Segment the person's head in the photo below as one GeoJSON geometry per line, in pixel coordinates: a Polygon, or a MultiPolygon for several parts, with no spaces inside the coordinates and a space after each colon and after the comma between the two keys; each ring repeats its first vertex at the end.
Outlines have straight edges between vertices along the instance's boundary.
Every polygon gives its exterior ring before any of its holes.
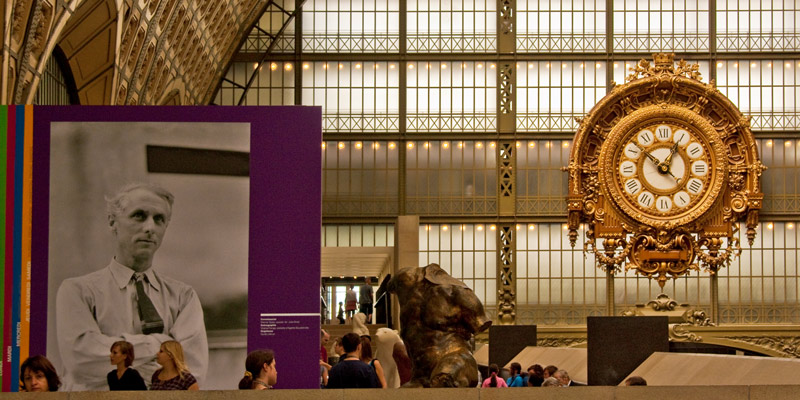
{"type": "Polygon", "coordinates": [[[341,355],[345,354],[345,351],[342,344],[342,338],[336,338],[334,341],[334,351],[337,355],[341,356],[341,355]]]}
{"type": "Polygon", "coordinates": [[[646,381],[643,377],[639,376],[632,376],[625,380],[625,385],[628,386],[647,386],[647,382],[646,381]]]}
{"type": "Polygon", "coordinates": [[[343,302],[338,302],[339,307],[341,307],[343,304],[343,302]]]}
{"type": "Polygon", "coordinates": [[[22,364],[20,368],[20,380],[21,388],[26,392],[52,392],[57,391],[61,384],[60,380],[54,367],[48,359],[41,355],[37,355],[28,358],[22,364]]]}
{"type": "Polygon", "coordinates": [[[555,365],[549,365],[543,369],[543,378],[545,378],[552,377],[558,369],[555,365]]]}
{"type": "Polygon", "coordinates": [[[110,351],[110,360],[112,365],[116,365],[119,366],[121,362],[125,367],[131,366],[135,357],[134,352],[134,348],[132,344],[126,341],[117,341],[112,344],[110,351]]]}
{"type": "Polygon", "coordinates": [[[371,283],[371,278],[368,276],[366,276],[365,279],[365,284],[370,285],[371,283]]]}
{"type": "Polygon", "coordinates": [[[552,376],[556,378],[562,385],[563,386],[568,386],[571,380],[571,379],[567,371],[562,369],[563,370],[557,370],[552,376]]]}
{"type": "Polygon", "coordinates": [[[164,367],[173,366],[181,376],[186,372],[190,372],[185,362],[183,350],[181,345],[178,341],[170,340],[162,343],[156,358],[157,363],[164,367]]]}
{"type": "Polygon", "coordinates": [[[358,334],[354,333],[355,332],[350,332],[342,337],[342,345],[344,349],[345,353],[349,354],[358,351],[360,347],[361,339],[358,334]]]}
{"type": "Polygon", "coordinates": [[[250,352],[247,356],[245,363],[245,375],[239,382],[239,389],[254,389],[254,380],[257,379],[262,381],[271,386],[276,384],[277,378],[276,361],[272,350],[264,349],[266,350],[257,350],[250,352]]]}
{"type": "Polygon", "coordinates": [[[125,186],[114,195],[106,198],[107,206],[107,215],[109,226],[116,239],[115,259],[120,263],[133,269],[138,272],[142,272],[148,269],[152,263],[152,258],[160,246],[170,219],[174,200],[174,196],[165,189],[153,184],[141,183],[133,183],[125,186]]]}
{"type": "Polygon", "coordinates": [[[327,330],[321,329],[321,335],[320,337],[321,343],[323,346],[327,345],[328,342],[330,338],[330,334],[326,331],[327,330]]]}
{"type": "Polygon", "coordinates": [[[499,366],[496,364],[490,364],[489,369],[489,373],[490,375],[494,374],[495,375],[499,373],[499,366]]]}
{"type": "Polygon", "coordinates": [[[510,365],[510,372],[512,376],[515,376],[520,374],[522,369],[520,363],[515,362],[510,365]]]}
{"type": "Polygon", "coordinates": [[[360,357],[362,361],[368,362],[373,359],[373,355],[370,338],[367,336],[361,336],[360,340],[361,348],[361,353],[360,357]]]}
{"type": "Polygon", "coordinates": [[[497,385],[497,376],[499,372],[499,368],[497,364],[490,364],[489,369],[490,378],[490,382],[489,386],[492,387],[496,387],[497,385]]]}
{"type": "Polygon", "coordinates": [[[544,370],[542,366],[538,364],[535,364],[530,366],[527,370],[528,370],[529,375],[538,377],[543,378],[543,376],[544,370]]]}
{"type": "Polygon", "coordinates": [[[542,387],[560,387],[562,386],[560,382],[554,377],[551,376],[544,379],[543,384],[542,382],[542,387]]]}

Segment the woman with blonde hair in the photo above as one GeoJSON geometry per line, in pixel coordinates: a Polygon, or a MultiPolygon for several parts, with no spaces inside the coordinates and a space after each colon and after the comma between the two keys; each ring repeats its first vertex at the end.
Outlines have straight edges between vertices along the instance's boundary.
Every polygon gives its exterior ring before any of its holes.
{"type": "Polygon", "coordinates": [[[118,368],[107,373],[107,381],[110,391],[147,390],[146,384],[138,371],[131,367],[134,359],[134,348],[132,344],[126,341],[118,341],[113,343],[110,349],[110,362],[118,368]]]}
{"type": "Polygon", "coordinates": [[[195,377],[189,371],[185,363],[183,351],[181,344],[176,341],[170,340],[162,343],[155,361],[163,367],[154,372],[151,385],[150,390],[199,390],[199,386],[195,377]]]}
{"type": "Polygon", "coordinates": [[[256,350],[249,353],[245,362],[245,375],[240,381],[238,385],[239,389],[247,390],[251,389],[256,390],[261,390],[270,389],[277,383],[277,376],[276,363],[273,350],[256,350]]]}

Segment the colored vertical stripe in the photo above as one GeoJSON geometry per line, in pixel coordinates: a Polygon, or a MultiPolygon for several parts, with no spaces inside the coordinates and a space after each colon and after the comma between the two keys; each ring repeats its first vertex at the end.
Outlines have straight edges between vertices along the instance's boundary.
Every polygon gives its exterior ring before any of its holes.
{"type": "Polygon", "coordinates": [[[22,225],[22,196],[24,149],[25,105],[18,105],[16,109],[16,129],[14,155],[13,215],[13,281],[12,330],[13,340],[11,366],[11,392],[18,391],[18,385],[14,384],[19,381],[19,366],[21,362],[19,352],[20,348],[21,310],[22,301],[21,296],[21,247],[22,225]]]}
{"type": "MultiPolygon", "coordinates": [[[[0,345],[3,349],[0,353],[4,358],[0,361],[0,389],[7,391],[5,382],[8,378],[4,372],[8,370],[8,366],[5,363],[6,335],[5,306],[5,247],[5,212],[0,211],[0,311],[0,345]]],[[[8,115],[9,111],[9,106],[0,106],[0,165],[6,165],[7,149],[7,140],[10,120],[8,115]]],[[[6,190],[6,175],[0,172],[0,204],[5,204],[6,190]]]]}
{"type": "Polygon", "coordinates": [[[16,107],[10,106],[8,110],[8,122],[6,136],[6,148],[4,153],[6,157],[5,191],[4,230],[5,235],[4,262],[4,296],[3,351],[3,375],[2,390],[6,392],[11,390],[11,381],[12,373],[11,369],[12,353],[12,316],[13,302],[12,298],[13,290],[13,196],[14,170],[14,156],[16,129],[16,107]]]}
{"type": "Polygon", "coordinates": [[[25,105],[25,113],[23,155],[22,191],[21,236],[21,304],[20,317],[21,321],[20,338],[20,360],[25,360],[29,357],[30,335],[31,289],[31,242],[32,220],[32,177],[33,155],[33,105],[25,105]]]}

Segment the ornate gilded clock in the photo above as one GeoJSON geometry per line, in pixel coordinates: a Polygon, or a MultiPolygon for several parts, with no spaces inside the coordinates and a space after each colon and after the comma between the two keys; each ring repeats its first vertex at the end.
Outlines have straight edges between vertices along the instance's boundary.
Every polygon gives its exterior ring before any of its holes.
{"type": "Polygon", "coordinates": [[[676,277],[698,268],[697,261],[713,273],[741,251],[738,241],[738,221],[746,221],[748,241],[753,242],[763,195],[760,190],[759,177],[764,168],[758,159],[756,145],[747,118],[711,84],[702,84],[698,66],[680,62],[676,67],[670,54],[655,54],[655,67],[642,59],[632,71],[627,84],[616,86],[581,121],[575,137],[569,168],[568,225],[571,242],[574,246],[581,223],[587,225],[585,249],[594,253],[601,267],[613,273],[623,266],[658,280],[662,288],[668,277],[676,277]]]}

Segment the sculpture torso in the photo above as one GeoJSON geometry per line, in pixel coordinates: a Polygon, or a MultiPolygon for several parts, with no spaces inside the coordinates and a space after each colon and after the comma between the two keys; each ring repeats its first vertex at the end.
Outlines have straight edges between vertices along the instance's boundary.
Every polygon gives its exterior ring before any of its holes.
{"type": "Polygon", "coordinates": [[[445,386],[466,387],[474,386],[478,383],[477,365],[471,354],[469,342],[473,334],[487,328],[491,323],[486,317],[482,305],[472,291],[460,282],[448,276],[436,264],[424,268],[435,268],[454,282],[435,283],[428,279],[414,279],[422,276],[411,276],[407,274],[421,274],[422,269],[404,270],[389,284],[399,297],[401,304],[401,313],[402,335],[412,362],[412,380],[409,385],[431,387],[445,386]]]}

